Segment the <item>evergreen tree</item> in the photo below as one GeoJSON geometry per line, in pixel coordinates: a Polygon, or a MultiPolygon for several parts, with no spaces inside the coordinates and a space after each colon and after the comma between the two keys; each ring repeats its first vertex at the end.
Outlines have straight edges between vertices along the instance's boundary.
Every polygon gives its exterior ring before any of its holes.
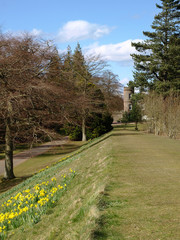
{"type": "Polygon", "coordinates": [[[62,73],[63,79],[66,84],[65,83],[67,91],[70,92],[74,91],[74,84],[75,86],[73,79],[74,81],[73,76],[74,78],[73,73],[73,58],[72,51],[70,46],[67,47],[67,52],[63,57],[62,73]]]}
{"type": "Polygon", "coordinates": [[[180,69],[179,65],[180,59],[179,52],[180,54],[180,42],[179,35],[180,37],[179,26],[179,13],[180,5],[179,0],[161,0],[162,5],[155,4],[162,11],[155,16],[152,25],[153,32],[142,32],[148,39],[142,42],[132,43],[132,47],[133,45],[140,54],[132,54],[135,70],[134,75],[135,85],[144,89],[146,88],[167,94],[168,94],[170,89],[176,91],[180,91],[180,69]]]}
{"type": "Polygon", "coordinates": [[[90,123],[99,122],[103,122],[102,118],[104,117],[103,113],[106,111],[104,95],[99,86],[94,80],[96,77],[95,73],[97,69],[102,69],[102,62],[96,57],[89,58],[85,58],[82,52],[80,44],[78,43],[72,55],[70,47],[68,47],[68,51],[64,58],[63,70],[64,74],[70,75],[70,82],[69,86],[73,89],[73,94],[69,102],[69,109],[71,113],[71,117],[69,132],[72,139],[77,139],[81,138],[83,142],[90,138],[95,137],[95,135],[102,134],[103,131],[107,130],[103,124],[97,128],[97,126],[93,129],[94,125],[90,123]],[[99,119],[97,122],[96,120],[99,119]]]}
{"type": "Polygon", "coordinates": [[[67,54],[65,55],[63,69],[64,71],[69,72],[72,70],[72,51],[70,46],[68,46],[67,49],[67,54]]]}
{"type": "Polygon", "coordinates": [[[130,121],[136,122],[135,123],[135,130],[138,130],[138,122],[141,122],[142,118],[142,111],[141,107],[136,98],[135,97],[132,101],[132,110],[130,112],[130,121]]]}
{"type": "Polygon", "coordinates": [[[78,43],[75,49],[73,56],[73,67],[74,79],[77,85],[83,92],[86,87],[86,85],[90,78],[90,73],[88,72],[88,68],[87,66],[79,43],[78,43]]]}
{"type": "Polygon", "coordinates": [[[62,81],[62,61],[60,57],[56,48],[55,47],[54,54],[53,56],[52,56],[50,61],[49,64],[47,71],[47,78],[49,81],[53,81],[58,82],[62,81]]]}
{"type": "Polygon", "coordinates": [[[82,126],[82,141],[86,141],[86,120],[89,109],[89,105],[91,104],[89,96],[89,90],[88,92],[89,85],[90,75],[88,71],[84,57],[79,43],[78,43],[75,49],[73,56],[73,64],[72,66],[75,84],[77,88],[76,94],[77,92],[77,96],[78,102],[77,100],[79,111],[79,115],[81,116],[82,126]]]}

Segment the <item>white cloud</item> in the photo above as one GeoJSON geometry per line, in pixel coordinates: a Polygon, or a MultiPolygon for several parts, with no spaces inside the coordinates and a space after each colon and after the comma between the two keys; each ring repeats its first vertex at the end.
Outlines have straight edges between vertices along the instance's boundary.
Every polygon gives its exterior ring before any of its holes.
{"type": "Polygon", "coordinates": [[[131,80],[128,78],[122,78],[124,79],[120,80],[120,83],[124,85],[128,85],[126,84],[131,80]]]}
{"type": "Polygon", "coordinates": [[[36,37],[38,37],[44,34],[42,30],[39,30],[35,28],[29,33],[32,35],[36,37]]]}
{"type": "Polygon", "coordinates": [[[60,29],[57,37],[58,41],[63,42],[71,42],[80,40],[91,39],[97,39],[103,36],[104,35],[109,34],[112,29],[112,28],[109,27],[105,25],[100,25],[81,20],[76,20],[78,21],[70,21],[68,22],[60,29]]]}
{"type": "Polygon", "coordinates": [[[103,58],[108,61],[113,61],[118,62],[124,65],[128,65],[132,63],[132,57],[129,55],[136,52],[135,48],[131,46],[131,42],[140,42],[143,40],[139,39],[133,40],[130,39],[116,44],[111,44],[103,45],[99,46],[97,43],[88,47],[87,50],[87,54],[92,54],[99,55],[103,58]]]}

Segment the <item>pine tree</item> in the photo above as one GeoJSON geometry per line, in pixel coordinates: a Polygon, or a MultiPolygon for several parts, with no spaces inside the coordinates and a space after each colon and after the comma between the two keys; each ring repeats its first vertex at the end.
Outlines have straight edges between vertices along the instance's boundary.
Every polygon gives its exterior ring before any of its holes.
{"type": "Polygon", "coordinates": [[[54,50],[54,55],[52,56],[50,61],[49,64],[47,71],[47,78],[49,81],[53,81],[58,82],[62,81],[62,61],[60,57],[56,48],[54,50]]]}
{"type": "Polygon", "coordinates": [[[89,104],[89,92],[87,91],[90,78],[90,75],[88,71],[84,57],[79,43],[78,43],[75,49],[73,56],[73,71],[75,84],[77,88],[77,94],[79,110],[81,110],[79,112],[81,116],[82,136],[82,141],[86,141],[86,120],[88,112],[89,104]]]}
{"type": "Polygon", "coordinates": [[[86,88],[86,85],[88,81],[90,78],[90,74],[89,74],[87,66],[79,43],[78,43],[75,49],[73,56],[73,69],[74,77],[76,84],[80,86],[80,87],[84,92],[84,88],[86,88]]]}
{"type": "Polygon", "coordinates": [[[72,53],[71,48],[69,45],[67,48],[67,52],[64,57],[63,71],[66,72],[71,72],[72,70],[72,53]]]}
{"type": "Polygon", "coordinates": [[[88,121],[89,117],[92,117],[96,115],[95,113],[100,113],[104,111],[104,97],[101,91],[98,86],[93,81],[94,75],[93,77],[94,69],[101,68],[101,62],[99,62],[97,58],[91,58],[91,61],[87,61],[84,56],[81,49],[80,44],[78,43],[75,49],[73,56],[73,65],[72,63],[73,79],[75,84],[76,92],[75,90],[76,100],[76,110],[80,124],[81,124],[82,134],[82,141],[86,141],[87,137],[87,133],[88,121]]]}
{"type": "Polygon", "coordinates": [[[152,25],[153,32],[144,31],[143,33],[148,39],[142,42],[132,43],[132,47],[133,45],[140,54],[132,54],[135,69],[134,76],[135,85],[144,89],[146,88],[160,92],[165,94],[169,93],[170,89],[176,91],[180,91],[180,69],[179,65],[180,59],[180,42],[179,35],[180,37],[179,26],[179,13],[180,5],[179,0],[161,0],[162,5],[155,4],[161,11],[159,14],[155,15],[152,25]]]}

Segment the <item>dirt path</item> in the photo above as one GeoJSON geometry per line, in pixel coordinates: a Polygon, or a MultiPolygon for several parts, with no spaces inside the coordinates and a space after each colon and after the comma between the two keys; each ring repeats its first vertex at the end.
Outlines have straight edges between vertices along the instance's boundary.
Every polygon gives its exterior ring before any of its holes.
{"type": "MultiPolygon", "coordinates": [[[[22,163],[30,158],[40,155],[44,153],[50,149],[51,148],[55,146],[61,145],[66,143],[67,142],[67,138],[64,138],[64,139],[56,141],[48,142],[39,146],[22,152],[15,155],[14,154],[13,162],[14,166],[16,166],[22,163]]],[[[3,158],[1,161],[0,159],[0,175],[2,175],[4,174],[5,166],[5,162],[3,158]]]]}

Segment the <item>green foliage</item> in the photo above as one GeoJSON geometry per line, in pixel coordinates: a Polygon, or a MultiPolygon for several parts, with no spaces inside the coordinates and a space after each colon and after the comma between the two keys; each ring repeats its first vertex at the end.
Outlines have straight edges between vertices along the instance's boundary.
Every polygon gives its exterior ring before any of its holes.
{"type": "Polygon", "coordinates": [[[63,128],[62,127],[60,131],[65,133],[65,135],[69,135],[70,140],[80,141],[82,137],[82,134],[80,126],[76,126],[72,124],[65,124],[63,128]]]}
{"type": "Polygon", "coordinates": [[[180,54],[179,23],[178,19],[180,6],[179,1],[175,0],[161,0],[162,5],[156,5],[161,11],[159,14],[155,15],[152,25],[153,32],[144,31],[143,33],[148,39],[142,42],[132,43],[132,47],[133,45],[140,54],[132,54],[134,62],[135,72],[134,71],[135,86],[139,87],[143,90],[148,89],[154,90],[159,93],[168,94],[170,89],[176,91],[180,91],[180,70],[179,66],[180,58],[180,54]]]}
{"type": "Polygon", "coordinates": [[[131,91],[134,92],[135,83],[133,81],[129,81],[127,85],[128,85],[128,89],[129,87],[131,91]]]}
{"type": "Polygon", "coordinates": [[[137,103],[139,102],[134,102],[132,105],[132,110],[130,112],[130,120],[136,123],[135,130],[138,130],[137,123],[140,122],[141,122],[142,118],[141,108],[139,104],[137,103]]]}
{"type": "Polygon", "coordinates": [[[71,132],[69,136],[70,140],[74,140],[79,141],[82,139],[82,135],[81,128],[79,126],[75,126],[73,130],[71,132]]]}
{"type": "MultiPolygon", "coordinates": [[[[101,114],[93,113],[87,120],[87,124],[86,131],[87,139],[91,139],[96,138],[112,130],[113,129],[111,125],[113,121],[113,120],[110,114],[108,113],[101,114]]],[[[80,141],[82,138],[82,131],[80,126],[76,126],[72,124],[66,124],[63,129],[67,135],[69,135],[70,140],[80,141]]]]}
{"type": "Polygon", "coordinates": [[[53,55],[55,56],[52,56],[50,61],[49,64],[47,71],[47,79],[53,81],[57,82],[57,83],[61,81],[62,81],[62,74],[61,70],[62,66],[62,62],[60,57],[57,51],[57,53],[53,55]]]}
{"type": "Polygon", "coordinates": [[[88,138],[90,139],[98,137],[105,133],[106,133],[112,130],[112,126],[111,125],[113,121],[113,120],[110,114],[108,113],[100,114],[96,114],[94,113],[92,117],[88,119],[88,138]]]}
{"type": "Polygon", "coordinates": [[[130,112],[125,112],[124,111],[123,116],[121,120],[121,122],[127,124],[129,121],[130,123],[130,112]]]}
{"type": "Polygon", "coordinates": [[[72,64],[73,66],[72,59],[72,53],[71,48],[69,45],[67,48],[67,54],[65,55],[63,67],[63,71],[70,72],[72,69],[72,64]]]}
{"type": "Polygon", "coordinates": [[[79,88],[80,92],[83,92],[87,82],[88,79],[89,81],[90,75],[87,68],[84,56],[81,49],[80,44],[78,43],[75,50],[73,55],[72,58],[72,63],[74,78],[76,84],[79,88]]]}
{"type": "Polygon", "coordinates": [[[124,112],[121,122],[127,124],[129,122],[135,122],[136,126],[135,125],[135,130],[138,130],[137,126],[138,122],[141,122],[142,120],[142,110],[141,106],[142,94],[133,94],[131,101],[132,101],[132,110],[128,112],[124,112]]]}

